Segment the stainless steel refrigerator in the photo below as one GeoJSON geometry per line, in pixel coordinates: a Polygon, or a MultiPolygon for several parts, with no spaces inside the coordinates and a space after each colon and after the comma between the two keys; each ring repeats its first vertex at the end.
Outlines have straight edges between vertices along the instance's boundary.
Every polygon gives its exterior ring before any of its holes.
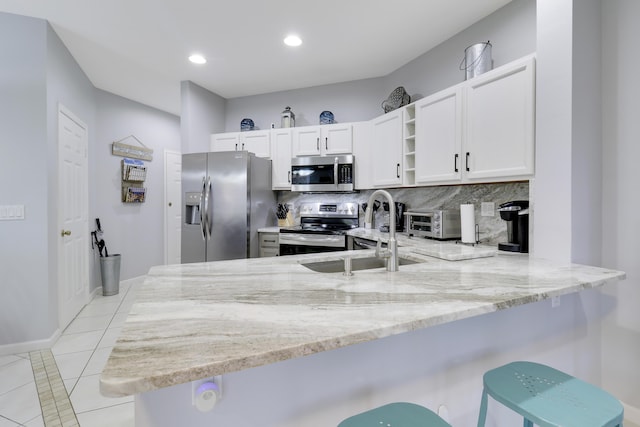
{"type": "Polygon", "coordinates": [[[275,192],[271,188],[271,161],[245,151],[184,154],[182,160],[182,218],[181,257],[182,263],[188,263],[235,259],[259,256],[259,247],[258,228],[276,224],[275,210],[276,200],[275,192]]]}

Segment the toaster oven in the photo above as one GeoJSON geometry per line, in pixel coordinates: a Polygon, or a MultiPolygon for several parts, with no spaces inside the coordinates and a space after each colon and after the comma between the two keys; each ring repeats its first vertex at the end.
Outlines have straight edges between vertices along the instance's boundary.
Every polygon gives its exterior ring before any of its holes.
{"type": "Polygon", "coordinates": [[[450,210],[434,210],[422,212],[405,212],[406,229],[405,229],[409,236],[418,236],[441,240],[454,239],[459,239],[461,236],[460,211],[456,209],[450,210]]]}

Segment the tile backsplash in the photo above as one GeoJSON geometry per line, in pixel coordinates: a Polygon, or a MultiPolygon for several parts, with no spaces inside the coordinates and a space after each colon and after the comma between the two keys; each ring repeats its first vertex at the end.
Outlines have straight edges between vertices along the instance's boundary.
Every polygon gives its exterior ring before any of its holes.
{"type": "MultiPolygon", "coordinates": [[[[498,213],[494,210],[494,216],[481,216],[481,202],[493,202],[496,210],[501,203],[513,200],[529,200],[529,182],[511,182],[504,183],[407,188],[387,189],[395,201],[405,203],[407,210],[414,211],[437,209],[450,209],[459,208],[460,204],[471,203],[475,204],[475,218],[479,228],[481,243],[494,244],[506,241],[506,222],[501,219],[498,213]]],[[[366,190],[353,193],[301,193],[284,191],[278,192],[278,202],[293,205],[296,223],[299,223],[299,204],[307,202],[357,202],[360,206],[360,225],[364,227],[364,213],[362,209],[362,203],[366,203],[373,190],[366,190]]],[[[374,223],[376,228],[383,224],[388,224],[388,214],[379,208],[374,223]]]]}

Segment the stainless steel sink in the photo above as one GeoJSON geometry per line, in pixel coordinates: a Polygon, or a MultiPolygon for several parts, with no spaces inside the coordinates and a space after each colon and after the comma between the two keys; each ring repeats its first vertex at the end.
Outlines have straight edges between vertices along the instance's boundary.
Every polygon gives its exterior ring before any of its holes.
{"type": "MultiPolygon", "coordinates": [[[[324,273],[331,273],[344,272],[344,259],[316,262],[302,263],[303,266],[313,271],[324,273]]],[[[386,261],[387,260],[375,257],[369,257],[365,258],[351,258],[351,270],[354,271],[381,268],[386,267],[386,261]]],[[[400,257],[399,262],[400,265],[406,265],[418,263],[418,261],[400,257]]]]}

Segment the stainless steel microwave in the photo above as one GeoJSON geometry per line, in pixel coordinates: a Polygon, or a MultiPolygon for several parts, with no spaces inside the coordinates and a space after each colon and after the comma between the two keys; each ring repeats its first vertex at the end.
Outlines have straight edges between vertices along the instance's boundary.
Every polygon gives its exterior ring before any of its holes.
{"type": "Polygon", "coordinates": [[[291,191],[310,192],[345,192],[354,191],[354,155],[340,155],[338,156],[321,156],[293,157],[291,164],[291,191]]]}

